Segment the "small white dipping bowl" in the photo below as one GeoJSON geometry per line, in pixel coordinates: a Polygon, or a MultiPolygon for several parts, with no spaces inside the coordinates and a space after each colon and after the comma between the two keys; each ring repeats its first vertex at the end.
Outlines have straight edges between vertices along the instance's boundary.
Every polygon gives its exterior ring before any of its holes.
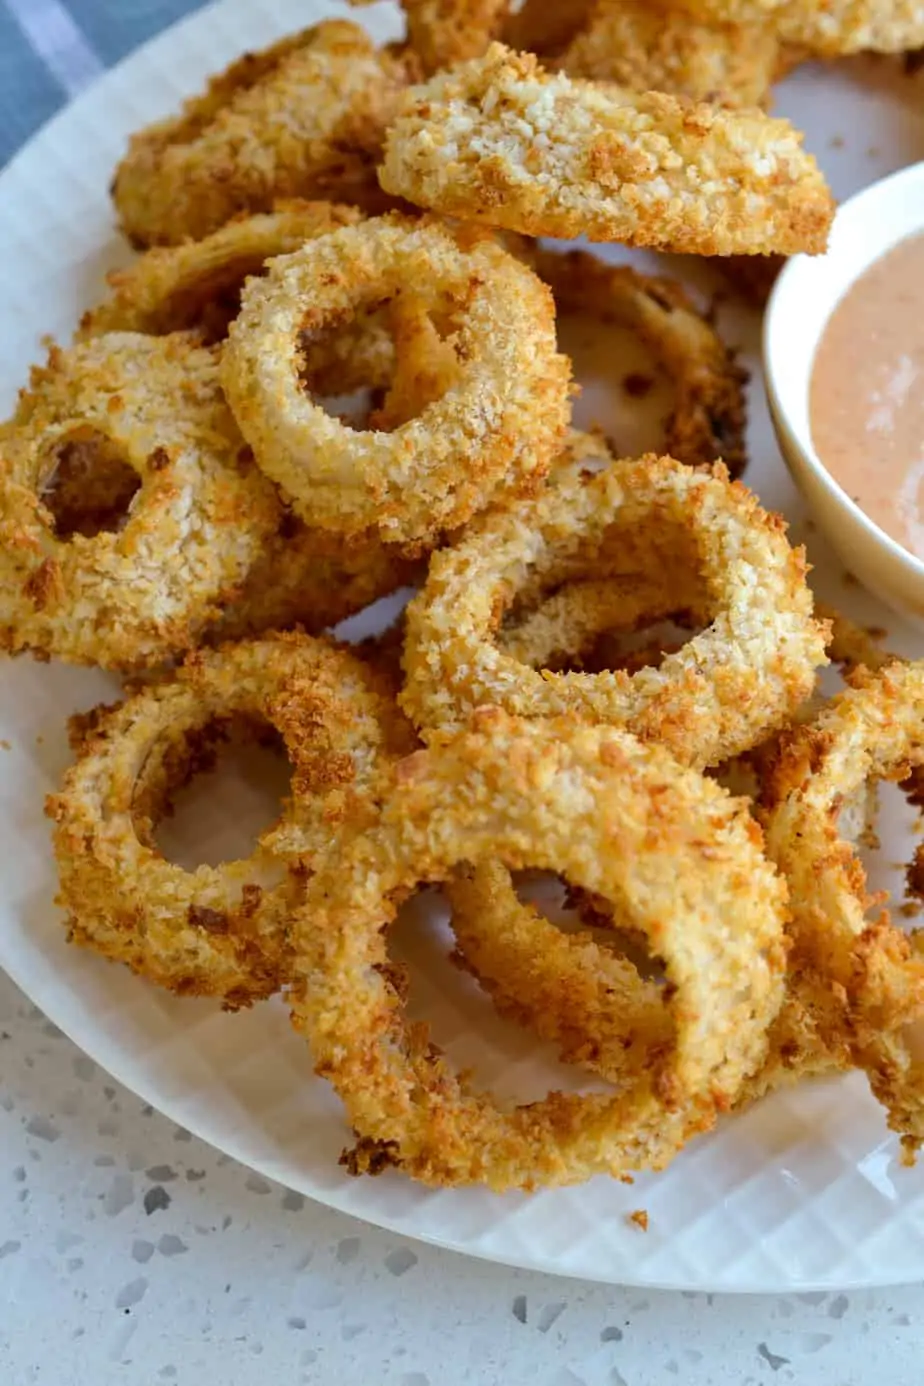
{"type": "Polygon", "coordinates": [[[916,164],[871,186],[838,208],[827,253],[822,257],[795,256],[783,269],[772,291],[765,317],[763,338],[765,375],[772,419],[783,456],[818,525],[847,568],[873,593],[924,630],[924,564],[874,523],[829,474],[813,445],[810,422],[810,385],[817,347],[835,307],[862,273],[900,241],[924,231],[924,163],[916,164]]]}

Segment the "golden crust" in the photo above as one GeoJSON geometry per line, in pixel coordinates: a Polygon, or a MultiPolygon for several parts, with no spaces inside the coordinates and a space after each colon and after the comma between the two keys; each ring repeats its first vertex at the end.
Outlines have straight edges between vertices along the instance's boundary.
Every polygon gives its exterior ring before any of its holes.
{"type": "Polygon", "coordinates": [[[544,72],[535,58],[493,44],[487,54],[409,91],[387,137],[379,180],[386,191],[449,215],[535,236],[576,237],[706,255],[817,252],[824,250],[835,204],[815,161],[801,149],[801,136],[787,123],[754,111],[729,111],[705,104],[693,105],[662,93],[632,93],[544,72]]]}
{"type": "Polygon", "coordinates": [[[309,239],[363,219],[360,209],[324,202],[292,201],[255,216],[239,216],[203,239],[169,247],[157,247],[143,254],[129,268],[112,272],[108,277],[111,292],[109,298],[83,315],[78,336],[83,338],[113,331],[128,331],[158,335],[195,328],[208,340],[219,340],[226,335],[228,321],[237,314],[239,293],[247,277],[261,273],[267,261],[278,255],[293,252],[309,239]]]}
{"type": "Polygon", "coordinates": [[[560,68],[573,77],[615,83],[631,91],[660,91],[694,100],[738,107],[765,106],[779,66],[779,41],[771,26],[745,25],[694,20],[665,0],[596,0],[585,26],[561,55],[560,68]]]}
{"type": "Polygon", "coordinates": [[[680,0],[682,7],[692,14],[722,20],[745,23],[772,22],[782,40],[821,57],[835,57],[863,51],[903,52],[924,46],[924,11],[919,0],[680,0]]]}
{"type": "MultiPolygon", "coordinates": [[[[365,1151],[372,1150],[423,1182],[438,1185],[482,1183],[494,1189],[573,1183],[599,1173],[662,1167],[697,1130],[704,1130],[764,1059],[767,1030],[783,995],[785,888],[760,851],[760,833],[744,806],[694,772],[682,770],[661,748],[644,745],[625,733],[571,722],[524,723],[495,710],[480,715],[472,730],[399,764],[378,825],[320,866],[294,919],[293,1019],[309,1039],[318,1072],[334,1083],[365,1151]],[[626,903],[665,965],[672,987],[673,1040],[639,1069],[636,1081],[611,1094],[554,1094],[506,1112],[455,1074],[420,1026],[407,1025],[400,991],[390,979],[385,931],[402,899],[421,881],[444,881],[456,865],[496,858],[509,866],[560,870],[577,884],[626,903]]],[[[364,1167],[362,1150],[352,1167],[364,1167]]]]}
{"type": "Polygon", "coordinates": [[[764,815],[768,852],[789,880],[793,905],[792,933],[799,956],[828,980],[839,1002],[836,1026],[844,1032],[855,1063],[866,1071],[873,1091],[887,1109],[891,1127],[916,1141],[924,1136],[924,1075],[908,1044],[907,1026],[924,1015],[924,960],[912,955],[906,936],[892,924],[886,911],[870,918],[870,909],[882,903],[868,896],[865,873],[852,845],[843,838],[839,824],[841,809],[871,781],[882,779],[904,780],[924,762],[924,663],[893,663],[874,675],[862,670],[860,683],[831,700],[813,722],[782,737],[765,788],[764,815]]]}
{"type": "Polygon", "coordinates": [[[220,611],[224,595],[244,581],[278,523],[279,505],[272,487],[253,466],[220,389],[217,354],[183,335],[153,338],[132,334],[108,334],[64,351],[53,348],[45,368],[36,368],[14,416],[0,434],[0,641],[12,654],[26,650],[113,669],[135,669],[162,662],[190,648],[220,611]],[[121,530],[61,539],[42,497],[62,446],[98,436],[117,448],[141,481],[121,530]]]}
{"type": "Polygon", "coordinates": [[[375,186],[374,169],[384,134],[415,64],[405,56],[377,50],[360,26],[334,19],[288,37],[260,53],[245,55],[210,82],[205,92],[187,102],[179,114],[135,134],[115,175],[112,192],[125,234],[137,245],[176,244],[189,237],[201,239],[241,212],[269,212],[278,198],[329,197],[375,207],[383,202],[375,186]]]}
{"type": "Polygon", "coordinates": [[[816,669],[825,663],[826,627],[814,620],[802,551],[789,548],[781,519],[766,513],[740,483],[729,483],[723,469],[693,471],[669,458],[614,463],[592,476],[577,465],[560,471],[541,495],[512,509],[492,512],[472,523],[458,543],[433,555],[426,585],[409,607],[402,705],[420,728],[460,725],[477,706],[498,705],[519,716],[546,717],[567,712],[594,721],[625,725],[644,738],[662,741],[687,763],[716,764],[746,749],[787,720],[813,689],[816,669]],[[712,624],[656,669],[593,674],[538,672],[504,654],[494,637],[505,610],[518,598],[527,601],[586,573],[626,581],[664,574],[674,586],[668,611],[691,607],[708,613],[712,624]]]}
{"type": "MultiPolygon", "coordinates": [[[[497,37],[509,14],[512,0],[399,0],[407,20],[407,42],[427,75],[481,54],[493,38],[497,37]]],[[[353,6],[364,6],[374,0],[349,0],[353,6]]]]}
{"type": "Polygon", "coordinates": [[[55,848],[60,874],[60,903],[68,915],[70,940],[120,962],[177,994],[218,996],[233,1009],[278,991],[289,972],[287,921],[303,889],[304,863],[353,826],[359,829],[374,811],[377,776],[386,759],[411,750],[414,738],[396,709],[387,683],[353,655],[331,643],[294,634],[193,655],[176,673],[81,721],[77,734],[78,759],[66,775],[60,793],[49,797],[46,810],[55,823],[55,848]],[[293,771],[293,794],[278,823],[264,833],[250,858],[188,872],[164,859],[154,843],[153,830],[169,806],[172,794],[196,773],[209,767],[233,722],[258,731],[269,725],[281,734],[293,771]]]}
{"type": "Polygon", "coordinates": [[[571,314],[589,316],[629,329],[637,335],[674,388],[674,403],[664,422],[664,451],[690,467],[723,461],[733,477],[739,477],[747,465],[745,388],[748,376],[711,323],[696,308],[680,284],[667,278],[643,275],[626,265],[612,265],[578,250],[565,255],[538,249],[529,261],[553,292],[559,318],[571,314]]]}
{"type": "Polygon", "coordinates": [[[388,217],[345,228],[307,244],[298,253],[275,260],[264,279],[247,284],[240,316],[232,326],[223,359],[222,378],[231,407],[263,470],[280,485],[306,523],[350,534],[376,527],[385,540],[424,544],[486,506],[498,492],[528,493],[546,473],[567,425],[570,363],[556,352],[552,296],[528,268],[484,236],[465,238],[436,223],[388,217]],[[451,341],[458,363],[457,377],[442,396],[390,433],[352,430],[319,407],[299,384],[299,365],[304,339],[323,342],[325,332],[370,307],[409,290],[451,322],[451,341]]]}

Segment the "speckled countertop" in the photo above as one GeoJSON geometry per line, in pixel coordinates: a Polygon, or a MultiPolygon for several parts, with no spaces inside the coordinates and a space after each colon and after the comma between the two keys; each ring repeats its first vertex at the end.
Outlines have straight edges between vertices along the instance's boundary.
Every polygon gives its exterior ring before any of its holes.
{"type": "Polygon", "coordinates": [[[247,1170],[176,1127],[124,1089],[77,1049],[0,973],[0,1382],[7,1386],[265,1386],[266,1382],[391,1386],[519,1386],[643,1386],[680,1380],[687,1386],[803,1382],[818,1386],[860,1386],[881,1378],[896,1386],[918,1386],[924,1338],[924,1286],[861,1293],[738,1298],[627,1291],[503,1269],[402,1240],[315,1205],[247,1170]]]}

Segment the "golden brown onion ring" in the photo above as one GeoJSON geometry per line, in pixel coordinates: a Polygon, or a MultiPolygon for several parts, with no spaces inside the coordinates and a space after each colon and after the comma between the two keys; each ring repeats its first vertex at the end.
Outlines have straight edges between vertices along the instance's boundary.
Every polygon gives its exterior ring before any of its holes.
{"type": "Polygon", "coordinates": [[[275,260],[264,279],[249,282],[223,356],[222,378],[229,401],[261,467],[283,488],[306,523],[350,534],[376,527],[386,540],[421,543],[467,519],[499,493],[527,493],[545,476],[567,424],[570,362],[556,352],[552,295],[528,268],[486,237],[466,238],[439,224],[386,216],[313,240],[293,255],[275,260]],[[445,393],[392,432],[356,431],[327,414],[301,386],[300,367],[304,339],[322,341],[325,333],[374,305],[407,291],[436,303],[442,318],[450,320],[458,376],[445,393]]]}
{"type": "Polygon", "coordinates": [[[767,1032],[783,994],[785,888],[760,851],[760,834],[745,808],[697,773],[681,769],[666,752],[615,730],[563,722],[525,723],[494,710],[479,717],[474,730],[440,743],[400,764],[377,826],[321,865],[292,924],[295,951],[294,1022],[309,1038],[318,1072],[332,1081],[362,1144],[351,1167],[383,1160],[434,1186],[482,1183],[496,1190],[574,1183],[596,1174],[662,1167],[692,1134],[707,1127],[764,1059],[767,1032]],[[420,1026],[407,1024],[400,987],[391,979],[385,933],[398,905],[419,883],[444,881],[456,865],[496,858],[509,866],[559,870],[577,884],[623,901],[664,962],[673,989],[664,996],[675,1026],[671,1041],[616,1093],[577,1095],[559,1093],[506,1111],[459,1079],[420,1026]]]}
{"type": "Polygon", "coordinates": [[[687,763],[714,765],[750,747],[788,719],[814,687],[816,668],[825,663],[826,627],[814,620],[803,552],[789,547],[779,517],[768,515],[741,483],[730,483],[722,469],[693,471],[670,459],[649,457],[590,475],[578,466],[563,469],[541,495],[512,509],[490,513],[474,522],[456,544],[433,555],[426,585],[409,607],[402,705],[420,728],[460,725],[478,707],[497,704],[522,717],[546,717],[570,712],[592,721],[624,725],[645,739],[661,740],[687,763]],[[505,655],[493,637],[506,609],[518,597],[527,601],[588,572],[620,581],[665,575],[673,585],[671,610],[690,608],[712,623],[657,669],[592,674],[539,672],[505,655]]]}
{"type": "Polygon", "coordinates": [[[224,594],[244,581],[278,524],[279,504],[273,489],[254,467],[221,392],[216,353],[181,334],[162,338],[110,333],[65,351],[53,348],[46,368],[37,368],[12,420],[0,432],[0,643],[13,654],[26,650],[113,669],[137,669],[164,661],[190,648],[220,611],[224,594]],[[120,530],[61,539],[42,497],[63,451],[75,444],[90,448],[97,440],[119,452],[141,482],[120,530]]]}
{"type": "Polygon", "coordinates": [[[696,20],[676,9],[668,0],[596,0],[585,26],[569,45],[559,60],[560,69],[573,77],[616,83],[629,90],[656,91],[726,106],[748,107],[765,105],[779,66],[779,41],[771,25],[741,24],[696,20]]]}
{"type": "Polygon", "coordinates": [[[568,315],[590,316],[635,332],[673,387],[676,400],[664,423],[664,451],[691,467],[723,460],[733,477],[741,475],[746,465],[746,371],[737,363],[734,352],[725,345],[712,323],[698,311],[680,284],[667,278],[643,275],[627,265],[612,265],[578,250],[565,255],[538,249],[530,261],[541,278],[552,288],[559,318],[568,315]]]}
{"type": "Polygon", "coordinates": [[[381,208],[382,198],[375,185],[374,168],[387,127],[415,65],[407,56],[377,50],[360,26],[333,19],[283,39],[260,53],[247,54],[210,82],[205,92],[187,102],[179,114],[135,134],[114,178],[112,193],[126,236],[137,246],[180,243],[187,238],[201,239],[241,212],[269,212],[278,198],[325,197],[381,208]]]}
{"type": "Polygon", "coordinates": [[[410,90],[387,136],[379,180],[386,191],[443,214],[536,236],[577,237],[704,255],[816,252],[824,250],[835,204],[815,161],[801,149],[801,137],[790,124],[755,111],[729,111],[705,104],[692,105],[662,93],[636,93],[545,73],[534,58],[493,44],[487,54],[410,90]]]}
{"type": "Polygon", "coordinates": [[[265,213],[239,217],[200,240],[149,250],[127,268],[109,274],[110,298],[84,314],[80,326],[80,338],[112,331],[131,331],[157,335],[197,328],[208,341],[222,340],[239,307],[239,293],[247,277],[262,273],[268,259],[297,250],[307,240],[362,219],[363,214],[356,208],[324,202],[301,202],[294,200],[265,213]]]}
{"type": "Polygon", "coordinates": [[[767,850],[790,882],[793,911],[792,930],[798,955],[825,978],[841,1000],[841,1018],[855,1063],[866,1071],[872,1090],[888,1111],[890,1126],[916,1144],[924,1137],[924,1073],[908,1042],[907,1027],[924,1015],[924,960],[913,956],[904,934],[892,924],[886,911],[871,919],[868,910],[879,903],[868,896],[865,873],[852,845],[843,838],[838,824],[842,805],[856,796],[869,781],[906,779],[913,768],[924,765],[924,663],[895,663],[872,675],[863,668],[854,676],[860,683],[828,702],[815,721],[784,736],[767,783],[764,808],[767,850]]]}
{"type": "Polygon", "coordinates": [[[288,918],[303,889],[303,872],[285,870],[326,848],[345,824],[359,828],[375,814],[376,778],[386,758],[411,750],[414,738],[395,707],[388,683],[348,651],[304,636],[285,636],[195,654],[174,674],[87,718],[76,762],[67,773],[61,791],[48,799],[47,812],[55,821],[55,848],[60,874],[60,903],[67,913],[71,940],[118,961],[178,994],[219,996],[232,1009],[278,991],[289,973],[288,918]],[[279,822],[262,835],[250,858],[187,871],[163,858],[153,834],[175,791],[211,763],[234,722],[258,732],[271,726],[282,738],[293,770],[292,795],[279,822]]]}

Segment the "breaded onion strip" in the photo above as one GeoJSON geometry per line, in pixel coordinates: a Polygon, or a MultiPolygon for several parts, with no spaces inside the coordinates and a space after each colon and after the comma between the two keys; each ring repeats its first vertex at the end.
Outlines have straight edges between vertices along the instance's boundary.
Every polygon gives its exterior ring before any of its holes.
{"type": "Polygon", "coordinates": [[[46,810],[56,823],[55,848],[60,874],[60,904],[67,911],[71,940],[129,965],[133,970],[181,995],[215,995],[233,1009],[274,993],[288,976],[287,919],[302,891],[301,873],[290,874],[284,866],[325,849],[344,821],[360,827],[374,814],[376,777],[386,758],[406,753],[414,745],[409,729],[397,713],[387,681],[346,650],[302,636],[284,636],[193,655],[175,674],[92,716],[60,793],[49,797],[46,810]],[[214,762],[215,752],[236,720],[264,730],[267,724],[281,735],[293,769],[293,793],[279,822],[262,835],[250,858],[187,871],[162,857],[152,833],[177,788],[214,762]]]}
{"type": "Polygon", "coordinates": [[[264,279],[249,282],[224,353],[222,375],[228,399],[261,467],[282,487],[307,523],[349,534],[376,527],[387,540],[419,543],[469,518],[499,493],[528,493],[546,473],[567,425],[570,362],[555,350],[554,309],[550,292],[526,266],[485,237],[468,238],[436,223],[386,216],[308,242],[300,252],[275,260],[264,279]],[[390,433],[353,430],[326,413],[301,386],[300,367],[305,341],[322,341],[325,333],[374,305],[407,291],[434,304],[453,325],[450,341],[458,363],[457,377],[444,394],[390,433]]]}
{"type": "Polygon", "coordinates": [[[833,57],[864,51],[900,53],[924,46],[924,10],[919,0],[680,0],[689,13],[720,20],[745,23],[771,22],[784,42],[801,47],[818,56],[833,57]]]}
{"type": "Polygon", "coordinates": [[[439,744],[400,765],[377,826],[321,865],[292,924],[295,952],[294,1021],[309,1039],[318,1072],[332,1081],[362,1142],[351,1168],[368,1166],[370,1155],[435,1186],[483,1183],[496,1190],[574,1183],[598,1173],[662,1167],[692,1134],[707,1127],[764,1059],[767,1027],[778,1010],[783,992],[785,888],[760,851],[760,832],[742,805],[696,773],[680,769],[665,751],[617,731],[572,723],[523,723],[495,710],[479,717],[475,730],[439,744]],[[559,870],[577,884],[623,901],[664,962],[673,990],[666,998],[674,1033],[631,1083],[611,1094],[558,1094],[506,1111],[459,1079],[419,1025],[409,1025],[389,965],[385,931],[398,906],[419,882],[443,882],[458,863],[497,859],[509,866],[559,870]]]}
{"type": "Polygon", "coordinates": [[[890,1126],[915,1144],[924,1138],[924,1069],[908,1043],[907,1026],[924,1016],[924,960],[912,956],[907,939],[884,911],[871,921],[868,911],[879,902],[868,897],[865,873],[852,845],[843,838],[839,825],[840,810],[871,781],[907,779],[912,769],[924,764],[924,663],[894,663],[874,675],[861,670],[859,685],[833,698],[812,723],[784,736],[765,791],[766,849],[790,881],[793,910],[792,930],[799,955],[826,978],[841,1001],[842,1021],[855,1063],[866,1071],[873,1092],[888,1111],[890,1126]]]}
{"type": "Polygon", "coordinates": [[[382,199],[375,186],[374,169],[384,136],[413,67],[404,56],[378,50],[360,26],[333,19],[279,41],[259,54],[247,54],[210,82],[205,92],[187,102],[179,114],[135,134],[116,173],[112,193],[125,233],[135,245],[177,244],[189,237],[199,240],[241,212],[268,212],[280,197],[325,197],[380,206],[382,199]]]}
{"type": "Polygon", "coordinates": [[[213,341],[225,336],[228,320],[236,315],[236,298],[247,277],[261,273],[270,258],[295,251],[309,239],[362,220],[363,214],[356,208],[324,202],[301,202],[294,200],[265,213],[239,217],[202,239],[171,247],[157,247],[140,256],[131,266],[108,275],[110,298],[84,314],[80,326],[80,338],[112,331],[130,331],[159,335],[196,328],[213,341]]]}
{"type": "MultiPolygon", "coordinates": [[[[620,952],[616,933],[612,949],[599,943],[590,932],[565,933],[517,895],[508,869],[496,861],[459,869],[445,887],[452,910],[452,925],[458,948],[457,961],[479,981],[501,1014],[558,1046],[561,1058],[617,1084],[638,1075],[670,1040],[671,1024],[661,985],[642,978],[630,960],[620,952]]],[[[814,1011],[824,1004],[824,989],[807,974],[789,976],[781,1009],[769,1028],[767,1056],[762,1066],[747,1080],[736,1106],[796,1079],[847,1065],[841,1047],[827,1043],[814,1011]]],[[[622,929],[621,910],[616,912],[616,929],[622,929]]],[[[597,921],[613,927],[613,916],[597,921]]]]}
{"type": "Polygon", "coordinates": [[[15,414],[0,436],[0,643],[13,654],[26,650],[114,669],[134,669],[158,663],[190,648],[208,623],[219,615],[224,594],[244,581],[279,522],[279,504],[273,489],[254,467],[221,392],[216,353],[181,334],[162,338],[110,333],[65,351],[53,348],[46,368],[35,368],[15,414]],[[120,530],[61,540],[42,497],[63,450],[76,443],[91,445],[98,439],[119,451],[141,481],[120,530]]]}
{"type": "Polygon", "coordinates": [[[693,471],[669,458],[613,464],[595,475],[569,468],[539,496],[508,511],[492,512],[474,522],[456,544],[433,555],[426,585],[409,607],[402,705],[421,728],[458,726],[479,706],[496,705],[525,718],[574,713],[589,720],[624,725],[645,739],[663,740],[684,762],[713,765],[742,752],[784,722],[813,689],[816,668],[824,663],[825,627],[813,619],[803,551],[790,548],[780,518],[766,513],[741,483],[729,483],[723,470],[693,471]],[[673,592],[684,591],[678,605],[706,613],[712,624],[657,668],[592,674],[539,672],[504,654],[493,637],[506,606],[587,574],[620,580],[669,574],[673,592]]]}
{"type": "Polygon", "coordinates": [[[789,124],[754,111],[729,111],[705,104],[691,105],[661,93],[639,94],[545,73],[534,57],[493,44],[486,55],[409,91],[388,134],[379,176],[383,189],[444,214],[537,236],[576,237],[706,255],[824,250],[834,209],[833,199],[814,160],[801,149],[801,137],[789,124]]]}
{"type": "Polygon", "coordinates": [[[637,335],[674,388],[674,404],[664,423],[664,452],[693,467],[723,460],[734,478],[740,475],[746,466],[746,372],[736,361],[734,352],[726,346],[713,325],[698,311],[681,285],[671,279],[640,274],[628,265],[611,265],[585,252],[573,251],[564,255],[538,249],[531,261],[540,277],[552,288],[559,318],[571,314],[587,316],[628,329],[637,335]]]}
{"type": "Polygon", "coordinates": [[[764,106],[779,66],[779,41],[771,25],[744,25],[692,19],[666,0],[596,0],[584,29],[573,40],[559,59],[560,68],[572,77],[617,83],[628,90],[657,91],[731,107],[764,106]]]}

